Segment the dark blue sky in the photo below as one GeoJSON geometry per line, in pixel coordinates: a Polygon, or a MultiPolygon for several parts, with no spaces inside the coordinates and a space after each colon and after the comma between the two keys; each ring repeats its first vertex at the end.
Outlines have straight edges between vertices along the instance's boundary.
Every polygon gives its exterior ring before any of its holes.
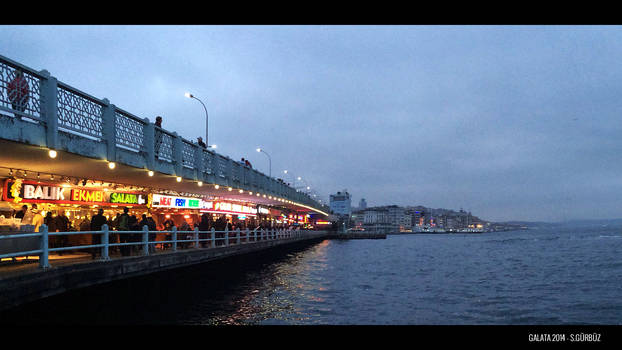
{"type": "Polygon", "coordinates": [[[268,173],[268,158],[254,150],[260,145],[271,155],[273,176],[286,170],[302,178],[325,199],[337,190],[348,189],[356,205],[363,196],[370,206],[391,204],[466,209],[487,220],[537,220],[554,221],[578,218],[622,218],[622,140],[622,72],[619,61],[622,56],[622,26],[132,26],[29,26],[0,26],[0,54],[36,69],[46,69],[57,79],[151,121],[157,115],[164,116],[164,127],[194,141],[205,132],[205,114],[199,102],[183,97],[188,90],[205,102],[209,113],[209,144],[218,144],[218,151],[234,159],[248,158],[258,170],[268,173]]]}

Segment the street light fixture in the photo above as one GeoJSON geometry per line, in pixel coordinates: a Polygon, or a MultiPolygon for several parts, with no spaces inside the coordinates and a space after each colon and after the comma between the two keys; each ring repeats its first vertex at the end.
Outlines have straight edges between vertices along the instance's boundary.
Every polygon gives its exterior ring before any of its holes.
{"type": "Polygon", "coordinates": [[[268,156],[269,162],[269,175],[271,178],[271,158],[269,154],[264,150],[260,148],[257,148],[256,151],[258,152],[262,152],[268,156]]]}
{"type": "Polygon", "coordinates": [[[205,104],[199,99],[190,93],[186,91],[185,96],[186,97],[195,99],[201,103],[205,111],[206,117],[206,134],[205,142],[207,145],[208,141],[208,113],[205,104]]]}

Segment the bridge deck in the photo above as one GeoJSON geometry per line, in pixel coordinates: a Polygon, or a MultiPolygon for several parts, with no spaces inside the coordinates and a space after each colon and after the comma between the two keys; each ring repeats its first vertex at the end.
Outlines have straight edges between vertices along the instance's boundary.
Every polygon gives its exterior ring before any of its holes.
{"type": "Polygon", "coordinates": [[[252,253],[293,244],[307,244],[332,237],[329,233],[324,231],[306,232],[300,236],[281,239],[252,242],[209,248],[192,248],[175,251],[164,251],[146,256],[112,256],[110,261],[94,260],[88,255],[81,253],[74,253],[56,257],[50,261],[51,268],[43,269],[34,264],[16,264],[0,268],[0,310],[18,306],[25,303],[71,290],[122,279],[203,263],[232,256],[252,253]]]}

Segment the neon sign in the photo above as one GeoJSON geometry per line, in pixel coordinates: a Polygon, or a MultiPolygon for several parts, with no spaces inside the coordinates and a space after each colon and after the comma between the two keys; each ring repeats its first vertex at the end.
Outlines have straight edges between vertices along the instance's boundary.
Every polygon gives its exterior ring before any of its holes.
{"type": "Polygon", "coordinates": [[[202,199],[184,197],[164,196],[166,195],[153,194],[152,199],[152,206],[155,207],[173,208],[192,209],[199,209],[201,206],[202,199]]]}
{"type": "Polygon", "coordinates": [[[216,201],[202,201],[201,206],[202,211],[209,212],[235,214],[256,215],[257,213],[257,209],[253,207],[248,206],[235,203],[224,202],[216,201]]]}

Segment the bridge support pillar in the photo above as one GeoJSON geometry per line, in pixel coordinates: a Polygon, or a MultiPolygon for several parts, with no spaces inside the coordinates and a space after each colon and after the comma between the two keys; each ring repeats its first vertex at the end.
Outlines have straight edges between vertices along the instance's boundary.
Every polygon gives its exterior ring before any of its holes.
{"type": "Polygon", "coordinates": [[[56,78],[50,75],[50,73],[46,70],[39,71],[45,78],[40,80],[40,108],[41,112],[44,116],[46,127],[46,146],[50,149],[56,150],[59,146],[58,141],[58,113],[57,108],[58,104],[57,97],[58,83],[56,78]]]}
{"type": "Polygon", "coordinates": [[[145,155],[146,166],[148,170],[155,171],[155,125],[152,123],[150,123],[148,118],[144,118],[145,123],[143,127],[143,144],[145,155]]]}
{"type": "Polygon", "coordinates": [[[196,147],[195,146],[194,155],[194,165],[195,180],[198,181],[205,181],[204,172],[203,173],[204,167],[204,163],[203,165],[204,156],[203,158],[204,150],[200,146],[196,147]]]}
{"type": "Polygon", "coordinates": [[[115,106],[112,104],[110,104],[108,99],[104,98],[103,100],[104,104],[102,114],[102,135],[107,147],[107,160],[110,162],[117,162],[116,151],[116,125],[115,106]]]}
{"type": "Polygon", "coordinates": [[[173,158],[175,162],[175,176],[182,176],[183,166],[183,155],[182,151],[183,143],[181,136],[174,132],[173,145],[173,158]]]}

